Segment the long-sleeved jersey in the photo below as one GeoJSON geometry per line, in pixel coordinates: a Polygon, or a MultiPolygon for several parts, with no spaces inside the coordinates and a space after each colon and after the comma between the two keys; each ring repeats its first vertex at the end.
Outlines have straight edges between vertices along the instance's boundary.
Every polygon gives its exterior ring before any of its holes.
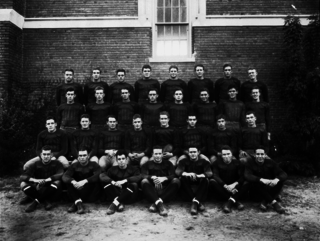
{"type": "Polygon", "coordinates": [[[160,96],[161,101],[165,103],[170,102],[174,102],[174,98],[173,97],[175,90],[180,89],[184,90],[183,91],[183,101],[185,102],[189,102],[189,98],[188,87],[186,82],[180,79],[168,79],[162,83],[161,86],[161,91],[160,96]]]}
{"type": "Polygon", "coordinates": [[[183,172],[194,173],[198,175],[203,174],[208,178],[212,177],[213,174],[210,166],[210,162],[206,160],[202,159],[192,160],[188,157],[183,158],[185,159],[180,160],[176,169],[176,171],[175,171],[177,176],[181,177],[183,172]]]}
{"type": "Polygon", "coordinates": [[[148,156],[151,154],[151,150],[152,138],[151,134],[148,130],[144,129],[137,131],[133,129],[126,131],[125,146],[125,148],[128,153],[146,153],[144,154],[148,156]]]}
{"type": "Polygon", "coordinates": [[[166,160],[162,160],[162,162],[161,163],[157,163],[153,161],[149,161],[142,165],[141,170],[141,174],[143,179],[148,179],[149,181],[153,180],[150,178],[153,176],[162,177],[166,177],[169,179],[163,183],[165,185],[171,182],[174,177],[175,177],[175,173],[173,165],[170,161],[166,160]]]}
{"type": "Polygon", "coordinates": [[[99,152],[98,150],[99,155],[105,155],[105,150],[115,150],[124,149],[125,147],[125,134],[123,131],[119,130],[102,130],[99,137],[99,152]]]}
{"type": "Polygon", "coordinates": [[[180,137],[178,131],[174,128],[169,126],[168,128],[159,127],[154,130],[153,141],[153,146],[161,146],[162,148],[169,144],[171,144],[173,148],[172,153],[174,155],[178,155],[179,153],[179,144],[180,146],[179,137],[180,137]]]}
{"type": "Polygon", "coordinates": [[[133,86],[128,83],[124,82],[114,82],[114,83],[110,85],[109,89],[108,102],[112,103],[114,104],[118,102],[122,102],[121,93],[121,89],[126,89],[129,91],[131,100],[132,99],[135,99],[135,91],[133,87],[133,86]]]}
{"type": "Polygon", "coordinates": [[[144,125],[153,126],[159,126],[159,124],[160,112],[165,110],[165,108],[164,104],[160,103],[161,102],[153,103],[145,102],[147,103],[142,103],[140,106],[140,113],[142,117],[143,123],[144,125]]]}
{"type": "Polygon", "coordinates": [[[244,181],[244,167],[240,162],[240,161],[236,159],[232,159],[232,161],[228,164],[225,163],[221,157],[219,157],[212,165],[213,177],[217,182],[223,186],[226,184],[229,185],[235,183],[233,182],[237,182],[241,185],[244,181]]]}
{"type": "Polygon", "coordinates": [[[242,83],[240,93],[241,91],[241,100],[246,103],[252,101],[251,92],[253,87],[256,86],[259,88],[261,94],[260,99],[262,101],[268,102],[269,104],[269,98],[267,85],[264,82],[260,81],[254,82],[248,81],[244,81],[246,82],[242,83]]]}
{"type": "Polygon", "coordinates": [[[132,101],[128,102],[119,102],[113,105],[113,112],[119,124],[131,125],[132,123],[132,119],[134,114],[138,114],[139,112],[139,105],[135,102],[132,101]]]}
{"type": "Polygon", "coordinates": [[[218,152],[221,153],[222,149],[221,151],[222,146],[228,145],[231,149],[233,155],[236,155],[238,152],[238,145],[237,147],[239,136],[238,138],[237,133],[232,130],[225,129],[225,130],[214,129],[208,136],[207,139],[207,151],[209,155],[216,155],[217,157],[218,152]]]}
{"type": "Polygon", "coordinates": [[[95,162],[93,162],[89,161],[86,166],[82,166],[79,162],[76,162],[69,166],[67,170],[62,177],[62,180],[66,183],[70,183],[74,180],[77,181],[81,181],[85,179],[90,183],[98,182],[100,173],[101,173],[101,169],[99,165],[95,162]]]}
{"type": "Polygon", "coordinates": [[[71,127],[72,127],[76,128],[80,126],[80,119],[82,114],[84,113],[84,109],[82,105],[78,103],[68,104],[65,103],[65,104],[60,105],[58,108],[57,114],[57,118],[58,126],[71,127]]]}
{"type": "Polygon", "coordinates": [[[212,80],[207,78],[201,79],[194,78],[189,81],[188,84],[189,95],[190,103],[199,102],[201,101],[200,96],[200,90],[204,88],[208,89],[209,93],[209,98],[210,102],[215,101],[214,84],[212,80]]]}
{"type": "Polygon", "coordinates": [[[113,181],[121,181],[126,179],[128,183],[137,183],[141,180],[141,176],[139,168],[134,166],[128,165],[127,168],[123,169],[122,169],[118,166],[113,166],[106,172],[101,173],[100,176],[100,180],[103,182],[110,183],[113,181]]]}
{"type": "Polygon", "coordinates": [[[91,124],[96,125],[105,125],[107,121],[107,116],[113,114],[112,111],[113,110],[111,104],[106,102],[101,104],[98,104],[94,102],[95,103],[89,103],[86,107],[86,111],[90,116],[91,124]]]}
{"type": "Polygon", "coordinates": [[[198,102],[193,105],[193,110],[197,118],[197,124],[199,124],[211,126],[213,127],[215,123],[216,120],[215,120],[217,112],[217,107],[216,103],[208,103],[198,102]]]}
{"type": "Polygon", "coordinates": [[[245,106],[243,102],[238,100],[233,101],[231,100],[225,100],[220,103],[218,107],[219,109],[219,113],[225,115],[226,117],[226,121],[236,122],[240,124],[242,126],[244,126],[245,122],[245,106]]]}
{"type": "Polygon", "coordinates": [[[158,81],[158,80],[150,78],[151,79],[140,79],[136,81],[134,85],[135,89],[135,101],[138,103],[142,103],[147,101],[148,97],[148,92],[149,90],[154,88],[157,89],[158,93],[160,93],[160,84],[158,81]]]}
{"type": "Polygon", "coordinates": [[[192,108],[190,104],[185,102],[181,104],[172,103],[168,104],[166,108],[170,115],[170,125],[174,127],[182,127],[187,125],[187,121],[186,123],[189,114],[192,113],[192,108]]]}
{"type": "Polygon", "coordinates": [[[261,128],[257,127],[246,127],[241,129],[240,134],[240,149],[245,151],[248,150],[255,150],[261,146],[262,145],[265,149],[267,153],[269,149],[268,146],[268,141],[267,132],[261,128]]]}
{"type": "Polygon", "coordinates": [[[75,91],[75,96],[76,94],[75,101],[77,103],[83,104],[83,91],[82,86],[78,83],[66,83],[62,82],[56,89],[56,100],[57,106],[61,106],[59,105],[64,104],[67,102],[66,95],[66,90],[69,88],[73,88],[75,91]]]}
{"type": "Polygon", "coordinates": [[[270,112],[269,103],[265,102],[261,101],[263,102],[246,102],[245,105],[246,107],[246,111],[254,111],[256,119],[256,124],[258,124],[265,123],[267,132],[271,131],[270,130],[270,112]]]}
{"type": "Polygon", "coordinates": [[[82,148],[86,149],[88,152],[89,157],[95,156],[97,154],[98,142],[98,137],[96,133],[93,130],[89,129],[85,130],[83,129],[79,129],[72,133],[72,142],[71,140],[72,155],[77,158],[79,150],[82,148]]]}
{"type": "MultiPolygon", "coordinates": [[[[217,103],[220,103],[222,101],[227,100],[229,99],[228,90],[229,86],[231,85],[235,85],[237,89],[239,92],[240,91],[241,83],[237,78],[233,77],[232,77],[228,79],[226,78],[221,78],[215,81],[215,99],[217,103]]],[[[241,94],[238,92],[238,96],[239,95],[241,94]]]]}

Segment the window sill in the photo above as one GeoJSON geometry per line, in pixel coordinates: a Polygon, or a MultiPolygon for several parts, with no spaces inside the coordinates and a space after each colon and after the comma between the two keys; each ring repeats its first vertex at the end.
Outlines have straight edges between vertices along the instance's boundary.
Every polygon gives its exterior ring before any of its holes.
{"type": "Polygon", "coordinates": [[[193,57],[173,57],[168,56],[164,57],[159,57],[149,58],[149,62],[151,63],[172,62],[193,62],[193,63],[195,62],[195,58],[193,57]]]}

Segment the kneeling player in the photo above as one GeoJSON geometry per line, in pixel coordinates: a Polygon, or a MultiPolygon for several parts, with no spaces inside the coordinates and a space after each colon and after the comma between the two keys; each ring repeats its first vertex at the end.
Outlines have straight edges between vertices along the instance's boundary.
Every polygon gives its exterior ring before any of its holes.
{"type": "Polygon", "coordinates": [[[203,203],[206,199],[208,188],[209,182],[208,178],[212,177],[212,172],[210,166],[210,162],[200,157],[200,151],[195,147],[190,147],[188,150],[188,156],[186,156],[178,162],[178,166],[176,170],[176,175],[180,177],[182,189],[186,194],[188,199],[192,200],[191,213],[192,215],[196,215],[198,211],[204,211],[205,209],[203,203]],[[192,186],[197,185],[197,190],[193,192],[192,186]]]}
{"type": "Polygon", "coordinates": [[[161,146],[155,146],[153,149],[153,159],[145,163],[142,167],[142,171],[141,171],[143,179],[141,183],[142,190],[144,195],[152,204],[149,209],[150,212],[157,212],[158,209],[160,216],[167,216],[168,213],[166,209],[163,204],[163,202],[169,202],[174,196],[178,190],[180,185],[180,180],[174,177],[174,168],[172,163],[167,160],[163,160],[163,152],[161,146]]]}
{"type": "Polygon", "coordinates": [[[244,206],[238,201],[241,197],[247,190],[243,185],[244,181],[243,172],[243,167],[239,161],[232,156],[231,148],[228,146],[223,146],[221,149],[221,154],[218,158],[212,165],[213,177],[210,181],[209,186],[213,193],[214,197],[216,197],[224,200],[228,200],[223,209],[224,213],[230,213],[233,205],[235,205],[238,210],[243,210],[244,206]]]}
{"type": "Polygon", "coordinates": [[[82,200],[90,202],[96,201],[99,197],[99,176],[101,172],[100,166],[95,162],[89,161],[88,151],[84,149],[80,149],[78,155],[78,161],[73,163],[64,174],[62,178],[63,182],[67,184],[68,193],[74,202],[67,212],[76,212],[76,210],[78,214],[84,214],[84,208],[82,204],[82,200]]]}
{"type": "Polygon", "coordinates": [[[109,207],[107,211],[107,215],[114,214],[117,209],[121,213],[124,209],[123,203],[131,203],[137,200],[138,194],[138,183],[141,179],[139,168],[134,166],[128,165],[128,160],[126,152],[122,150],[117,150],[116,157],[118,166],[113,166],[106,172],[100,173],[100,179],[103,184],[106,195],[114,200],[109,207]]]}
{"type": "Polygon", "coordinates": [[[56,160],[52,160],[53,155],[49,146],[44,146],[40,154],[40,160],[36,160],[26,167],[24,174],[20,176],[21,182],[21,190],[30,198],[34,200],[29,207],[24,211],[31,212],[35,210],[38,204],[44,202],[46,210],[50,210],[53,206],[50,202],[56,195],[60,190],[61,182],[61,178],[63,174],[63,166],[60,162],[56,160]]]}

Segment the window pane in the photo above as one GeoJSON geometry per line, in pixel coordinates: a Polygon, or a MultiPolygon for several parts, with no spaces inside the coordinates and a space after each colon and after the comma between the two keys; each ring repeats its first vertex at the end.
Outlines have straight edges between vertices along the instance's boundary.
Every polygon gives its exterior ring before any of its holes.
{"type": "Polygon", "coordinates": [[[171,7],[171,0],[165,0],[165,6],[167,7],[171,7]]]}
{"type": "Polygon", "coordinates": [[[164,0],[158,0],[158,7],[159,7],[163,6],[164,0]]]}
{"type": "Polygon", "coordinates": [[[185,41],[180,41],[180,56],[186,56],[187,54],[187,49],[188,47],[186,39],[185,41]]]}
{"type": "Polygon", "coordinates": [[[164,49],[165,51],[164,43],[166,42],[162,41],[157,41],[157,55],[160,56],[164,56],[164,49]]]}
{"type": "Polygon", "coordinates": [[[174,25],[172,26],[173,32],[173,38],[175,39],[179,39],[179,25],[174,25]]]}
{"type": "Polygon", "coordinates": [[[187,25],[183,25],[181,26],[180,27],[180,38],[187,38],[187,25]]]}
{"type": "Polygon", "coordinates": [[[182,6],[186,6],[186,0],[180,0],[180,5],[182,6]]]}
{"type": "Polygon", "coordinates": [[[171,8],[165,8],[165,22],[171,22],[171,8]]]}
{"type": "Polygon", "coordinates": [[[165,56],[171,56],[172,50],[172,48],[171,41],[165,41],[164,49],[165,48],[164,50],[165,56]]]}
{"type": "Polygon", "coordinates": [[[158,8],[157,17],[157,21],[159,22],[163,22],[163,15],[164,9],[162,8],[158,8]]]}
{"type": "Polygon", "coordinates": [[[173,0],[172,6],[179,6],[179,0],[173,0]]]}
{"type": "Polygon", "coordinates": [[[181,14],[180,18],[181,16],[180,21],[182,22],[186,22],[187,18],[187,14],[186,7],[181,7],[181,14]]]}
{"type": "Polygon", "coordinates": [[[179,22],[179,8],[175,7],[176,8],[172,8],[172,18],[173,16],[172,22],[179,22]]]}
{"type": "Polygon", "coordinates": [[[164,27],[165,29],[165,34],[164,34],[166,39],[169,39],[167,38],[171,39],[172,35],[172,26],[165,25],[164,27]]]}
{"type": "Polygon", "coordinates": [[[180,49],[179,45],[179,41],[172,41],[172,54],[170,55],[175,56],[179,56],[180,49]]]}
{"type": "Polygon", "coordinates": [[[161,25],[157,27],[158,37],[159,38],[164,38],[164,27],[165,26],[161,25]]]}

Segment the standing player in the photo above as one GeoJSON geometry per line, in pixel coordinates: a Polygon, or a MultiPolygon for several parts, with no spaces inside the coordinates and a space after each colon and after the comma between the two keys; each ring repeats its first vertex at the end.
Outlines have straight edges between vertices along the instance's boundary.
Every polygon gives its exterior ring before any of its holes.
{"type": "Polygon", "coordinates": [[[116,72],[118,80],[118,81],[110,85],[109,92],[108,100],[109,102],[114,104],[122,101],[121,94],[121,89],[127,89],[132,97],[136,96],[135,95],[135,92],[133,86],[126,82],[125,79],[126,75],[126,71],[123,69],[118,69],[116,72]]]}
{"type": "Polygon", "coordinates": [[[249,80],[242,83],[241,88],[241,100],[246,103],[247,102],[251,101],[251,91],[254,86],[257,86],[260,90],[261,96],[261,100],[266,102],[269,103],[269,100],[268,89],[265,83],[257,80],[257,76],[258,74],[257,70],[253,67],[249,67],[248,70],[249,80]]]}
{"type": "Polygon", "coordinates": [[[73,88],[75,93],[75,100],[73,100],[77,103],[83,104],[83,91],[82,87],[79,83],[75,83],[74,80],[74,73],[73,69],[67,69],[65,70],[64,79],[65,79],[64,82],[59,85],[56,89],[56,100],[57,106],[59,106],[67,102],[66,97],[65,99],[67,89],[73,88]]]}
{"type": "Polygon", "coordinates": [[[51,203],[52,199],[60,192],[61,186],[61,178],[63,174],[63,167],[61,163],[55,160],[52,160],[53,155],[49,146],[43,146],[42,149],[39,160],[37,160],[25,168],[24,174],[20,176],[21,184],[21,189],[27,196],[33,200],[32,204],[24,211],[29,212],[33,212],[36,208],[39,203],[45,203],[45,210],[49,210],[53,207],[51,203]]]}
{"type": "Polygon", "coordinates": [[[114,214],[116,210],[120,212],[124,211],[124,203],[131,203],[135,202],[138,198],[138,183],[141,179],[140,171],[138,167],[128,165],[127,153],[123,150],[119,150],[116,155],[117,163],[119,165],[111,167],[107,172],[100,173],[100,180],[103,186],[104,191],[107,197],[113,200],[107,211],[108,215],[114,214]]]}
{"type": "Polygon", "coordinates": [[[170,79],[168,79],[161,84],[161,91],[160,95],[161,97],[161,101],[164,103],[169,103],[174,101],[174,100],[173,96],[176,89],[182,89],[184,94],[184,101],[187,102],[189,101],[188,92],[188,87],[186,83],[182,80],[178,78],[178,67],[173,65],[169,67],[169,69],[170,79]]]}
{"type": "MultiPolygon", "coordinates": [[[[97,67],[92,69],[92,81],[85,84],[84,89],[84,104],[87,105],[90,103],[96,103],[95,90],[98,87],[102,87],[104,91],[105,92],[103,93],[108,95],[108,91],[109,87],[107,83],[103,81],[101,81],[100,76],[101,72],[100,68],[97,67]]],[[[107,101],[107,97],[105,96],[104,96],[103,101],[105,102],[107,101]]]]}
{"type": "Polygon", "coordinates": [[[201,64],[197,64],[194,68],[194,70],[197,76],[197,78],[191,79],[188,83],[188,84],[190,103],[200,102],[200,90],[204,88],[208,89],[209,93],[209,101],[212,102],[214,101],[214,85],[213,81],[207,78],[204,78],[204,66],[201,64]]]}
{"type": "Polygon", "coordinates": [[[153,90],[154,88],[158,90],[158,93],[160,93],[160,84],[158,81],[158,80],[150,78],[151,73],[151,69],[152,70],[150,65],[144,65],[142,68],[142,70],[143,78],[140,79],[136,81],[134,85],[135,89],[135,101],[138,103],[142,103],[147,101],[148,97],[148,90],[152,88],[153,90]]]}
{"type": "Polygon", "coordinates": [[[221,102],[219,101],[229,100],[228,89],[228,88],[230,85],[234,85],[238,91],[239,89],[240,91],[241,81],[236,78],[232,76],[232,68],[231,64],[224,64],[223,67],[223,71],[224,77],[219,79],[215,82],[215,92],[216,102],[219,103],[221,102]]]}

